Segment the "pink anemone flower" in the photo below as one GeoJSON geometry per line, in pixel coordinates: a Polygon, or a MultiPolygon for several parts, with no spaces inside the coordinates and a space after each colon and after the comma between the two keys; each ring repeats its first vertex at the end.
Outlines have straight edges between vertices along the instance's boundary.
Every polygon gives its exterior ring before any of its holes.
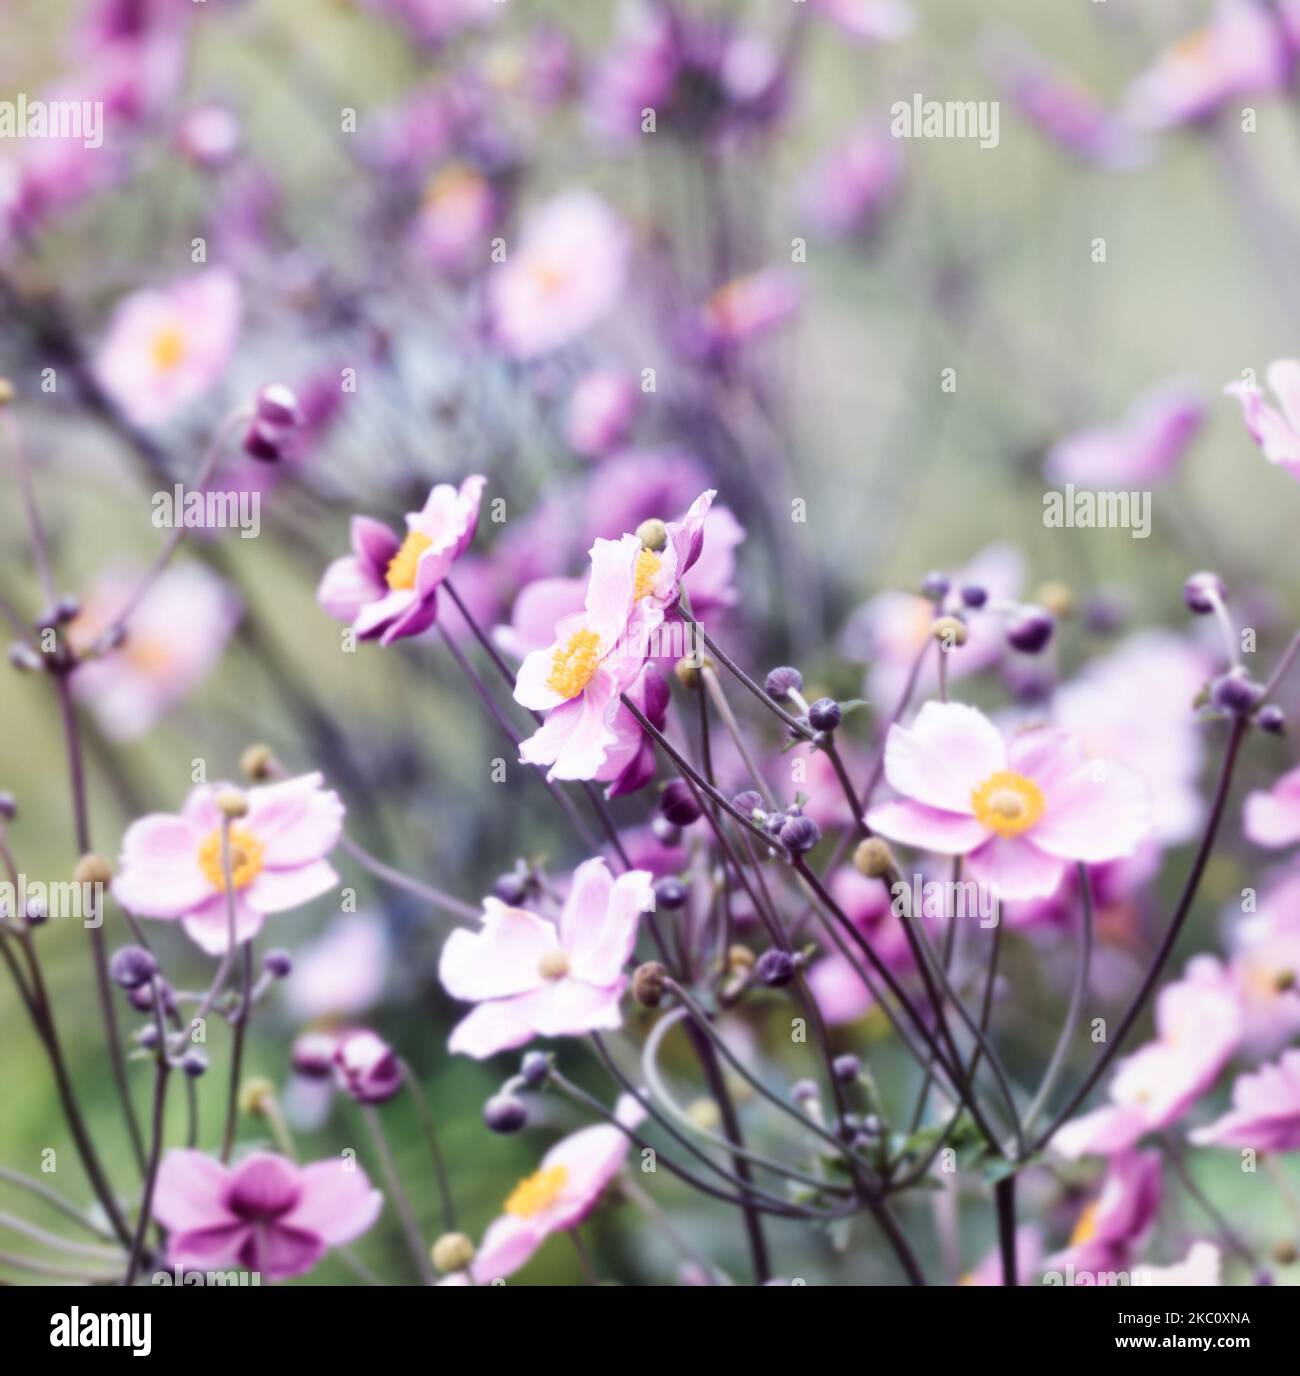
{"type": "Polygon", "coordinates": [[[1176,378],[1152,389],[1137,400],[1118,424],[1076,431],[1058,442],[1047,455],[1044,472],[1053,483],[1071,483],[1090,488],[1144,487],[1172,476],[1204,424],[1207,409],[1198,389],[1176,378]]]}
{"type": "Polygon", "coordinates": [[[1066,1248],[1043,1263],[1048,1269],[1062,1269],[1071,1262],[1080,1271],[1113,1271],[1127,1268],[1135,1250],[1149,1233],[1159,1209],[1162,1183],[1162,1164],[1159,1152],[1149,1151],[1119,1153],[1112,1159],[1100,1193],[1080,1213],[1066,1248]]]}
{"type": "Polygon", "coordinates": [[[384,1200],[355,1162],[347,1158],[320,1161],[303,1167],[269,1151],[253,1153],[231,1168],[200,1151],[172,1149],[159,1166],[153,1214],[169,1231],[168,1259],[172,1265],[195,1271],[238,1266],[276,1281],[308,1272],[329,1248],[345,1245],[369,1229],[378,1217],[384,1200]]]}
{"type": "Polygon", "coordinates": [[[1250,1147],[1262,1152],[1293,1151],[1300,1149],[1300,1049],[1284,1051],[1278,1061],[1241,1076],[1235,1082],[1232,1095],[1233,1108],[1214,1123],[1191,1134],[1191,1140],[1199,1145],[1250,1147]]]}
{"type": "Polygon", "coordinates": [[[1257,845],[1272,848],[1288,847],[1300,841],[1300,768],[1296,768],[1279,778],[1271,790],[1250,792],[1245,801],[1243,819],[1246,837],[1257,845]]]}
{"type": "MultiPolygon", "coordinates": [[[[570,1134],[545,1153],[537,1171],[520,1181],[504,1202],[502,1215],[488,1227],[467,1276],[464,1271],[445,1278],[440,1285],[491,1284],[521,1270],[551,1234],[575,1228],[592,1212],[606,1188],[622,1170],[631,1142],[622,1127],[604,1123],[570,1134]]],[[[616,1107],[617,1122],[633,1130],[646,1116],[634,1097],[624,1094],[616,1107]]]]}
{"type": "MultiPolygon", "coordinates": [[[[339,877],[325,858],[339,840],[345,808],[335,792],[322,788],[322,775],[315,773],[247,790],[248,814],[230,825],[231,880],[234,888],[234,935],[236,945],[256,937],[267,916],[301,906],[336,887],[339,877]]],[[[180,920],[187,934],[209,955],[223,955],[229,944],[226,886],[222,854],[223,816],[215,800],[223,786],[204,784],[192,790],[179,815],[155,814],[139,819],[127,829],[112,893],[124,909],[139,916],[163,920],[180,920]]]]}
{"type": "Polygon", "coordinates": [[[1225,393],[1236,398],[1241,405],[1244,423],[1250,436],[1261,449],[1268,462],[1282,467],[1293,477],[1300,479],[1300,359],[1278,359],[1270,365],[1266,375],[1269,386],[1281,405],[1281,411],[1264,401],[1258,387],[1244,381],[1231,382],[1224,389],[1225,393]]]}
{"type": "Polygon", "coordinates": [[[568,1036],[621,1027],[620,1002],[628,980],[623,971],[634,947],[641,914],[653,908],[652,875],[646,870],[633,870],[612,878],[603,858],[586,861],[576,871],[558,926],[522,908],[513,908],[488,897],[480,930],[456,929],[443,946],[438,975],[452,997],[478,1005],[453,1029],[448,1049],[479,1059],[526,1044],[536,1036],[568,1036]]]}
{"type": "Polygon", "coordinates": [[[476,529],[485,477],[473,474],[457,488],[443,483],[432,487],[422,511],[407,514],[408,533],[402,542],[386,525],[369,517],[354,516],[351,528],[352,555],[337,559],[328,566],[317,591],[318,604],[337,620],[349,622],[360,639],[378,638],[385,646],[398,639],[419,634],[435,622],[437,615],[437,591],[455,562],[471,543],[476,529]]]}
{"type": "Polygon", "coordinates": [[[871,828],[886,838],[943,854],[965,856],[964,877],[994,886],[1000,898],[1013,900],[1047,896],[1057,889],[1072,862],[1098,863],[1133,854],[1150,826],[1145,788],[1137,777],[1113,763],[1088,760],[1072,737],[1054,728],[1030,728],[1008,742],[979,710],[963,704],[929,702],[921,709],[911,727],[893,725],[886,740],[885,775],[901,799],[872,807],[867,819],[871,828]]]}
{"type": "Polygon", "coordinates": [[[153,426],[167,421],[218,382],[234,351],[240,315],[240,294],[235,276],[225,269],[213,268],[164,289],[140,291],[126,298],[117,308],[93,366],[100,383],[131,421],[140,426],[153,426]]]}

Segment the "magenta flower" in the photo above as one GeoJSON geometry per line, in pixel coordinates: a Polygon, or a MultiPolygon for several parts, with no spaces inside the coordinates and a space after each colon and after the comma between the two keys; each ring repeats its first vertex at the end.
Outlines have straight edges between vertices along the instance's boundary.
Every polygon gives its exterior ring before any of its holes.
{"type": "Polygon", "coordinates": [[[634,869],[613,880],[603,858],[586,861],[576,871],[558,926],[524,909],[508,907],[492,897],[487,900],[480,930],[456,929],[444,943],[438,975],[451,996],[478,1005],[453,1029],[448,1049],[480,1059],[523,1045],[537,1036],[568,1036],[621,1027],[620,1001],[628,980],[622,971],[634,948],[641,913],[653,909],[652,875],[634,869]]]}
{"type": "Polygon", "coordinates": [[[1300,1030],[1300,874],[1293,869],[1260,893],[1258,912],[1248,917],[1240,915],[1239,904],[1233,908],[1231,974],[1241,1001],[1244,1020],[1243,1048],[1256,1060],[1276,1054],[1280,1047],[1293,1041],[1300,1030]]]}
{"type": "Polygon", "coordinates": [[[626,370],[616,367],[603,367],[588,371],[579,378],[570,396],[565,419],[566,438],[575,452],[588,457],[599,457],[607,453],[625,438],[639,403],[640,394],[632,377],[626,370]]]}
{"type": "Polygon", "coordinates": [[[1110,1087],[1111,1103],[1067,1124],[1051,1140],[1056,1150],[1070,1159],[1089,1154],[1112,1155],[1130,1150],[1146,1133],[1157,1131],[1178,1119],[1213,1083],[1242,1040],[1242,1013],[1235,987],[1220,963],[1211,957],[1198,957],[1189,963],[1184,979],[1163,989],[1156,1002],[1156,1039],[1120,1061],[1110,1087]]]}
{"type": "Polygon", "coordinates": [[[587,190],[573,190],[555,198],[527,218],[519,244],[490,279],[488,297],[495,338],[506,354],[528,360],[556,349],[578,337],[610,313],[623,293],[632,243],[626,227],[605,202],[587,190]]]}
{"type": "Polygon", "coordinates": [[[1120,1152],[1112,1158],[1101,1191],[1080,1213],[1066,1248],[1044,1262],[1047,1269],[1063,1269],[1071,1262],[1078,1271],[1103,1272],[1127,1269],[1155,1221],[1161,1199],[1162,1165],[1158,1151],[1120,1152]]]}
{"type": "MultiPolygon", "coordinates": [[[[610,1123],[582,1129],[562,1139],[544,1155],[537,1171],[520,1181],[504,1202],[502,1215],[488,1227],[467,1276],[463,1272],[444,1278],[441,1285],[487,1285],[511,1275],[523,1267],[551,1234],[575,1228],[590,1214],[623,1165],[632,1141],[620,1128],[610,1123]]],[[[637,1101],[625,1094],[616,1107],[617,1120],[631,1130],[646,1116],[637,1101]]]]}
{"type": "Polygon", "coordinates": [[[1226,394],[1236,397],[1241,405],[1245,424],[1249,433],[1270,463],[1281,466],[1294,477],[1300,480],[1300,359],[1278,359],[1267,370],[1267,382],[1281,405],[1281,411],[1263,401],[1259,388],[1243,381],[1230,382],[1224,389],[1226,394]]]}
{"type": "Polygon", "coordinates": [[[1132,854],[1150,827],[1146,792],[1139,779],[1118,765],[1087,760],[1075,741],[1062,731],[1044,727],[1024,731],[1007,743],[988,719],[971,706],[928,702],[910,727],[893,725],[886,741],[885,776],[902,798],[872,808],[867,819],[872,829],[888,839],[945,854],[965,856],[964,878],[993,885],[1002,899],[1023,899],[1052,894],[1072,862],[1097,863],[1132,854]]]}
{"type": "Polygon", "coordinates": [[[269,1151],[252,1153],[232,1168],[199,1151],[172,1149],[159,1166],[154,1205],[154,1216],[169,1230],[168,1259],[172,1265],[196,1271],[238,1266],[276,1281],[308,1272],[330,1247],[343,1246],[369,1229],[378,1217],[384,1200],[351,1158],[320,1161],[303,1167],[269,1151]]]}
{"type": "Polygon", "coordinates": [[[1141,488],[1172,476],[1204,423],[1206,407],[1198,390],[1178,380],[1165,383],[1141,396],[1118,425],[1077,431],[1057,443],[1048,454],[1044,468],[1050,482],[1069,483],[1091,488],[1141,488]]]}
{"type": "Polygon", "coordinates": [[[240,315],[240,293],[233,273],[214,267],[164,289],[139,291],[125,299],[116,309],[93,367],[101,384],[132,422],[145,427],[164,423],[209,390],[220,379],[234,351],[240,315]]]}
{"type": "Polygon", "coordinates": [[[916,21],[914,8],[905,0],[812,0],[811,7],[836,25],[851,38],[866,44],[899,40],[911,33],[916,21]]]}
{"type": "MultiPolygon", "coordinates": [[[[322,788],[322,775],[315,773],[247,790],[248,814],[231,825],[231,877],[235,893],[235,939],[238,944],[256,937],[268,915],[293,909],[337,887],[338,875],[325,859],[340,837],[345,808],[335,792],[322,788]]],[[[208,954],[223,954],[228,947],[228,918],[222,855],[222,814],[214,801],[223,786],[204,784],[192,790],[179,815],[155,814],[139,819],[128,828],[112,892],[124,908],[140,917],[180,921],[187,934],[208,954]]]]}
{"type": "Polygon", "coordinates": [[[871,123],[862,123],[814,165],[805,182],[800,198],[805,211],[824,236],[836,238],[870,234],[899,196],[904,168],[900,142],[871,123]]]}
{"type": "Polygon", "coordinates": [[[1247,796],[1244,806],[1243,820],[1245,835],[1255,844],[1271,848],[1291,846],[1300,841],[1300,766],[1279,778],[1270,791],[1255,790],[1247,796]]]}
{"type": "Polygon", "coordinates": [[[385,1102],[395,1096],[402,1087],[402,1071],[400,1062],[390,1046],[371,1030],[359,1029],[341,1034],[335,1044],[332,1057],[338,1086],[359,1103],[369,1105],[385,1102]]]}
{"type": "Polygon", "coordinates": [[[354,516],[351,526],[352,555],[334,560],[325,571],[317,591],[317,603],[333,618],[350,623],[360,639],[378,638],[383,646],[426,630],[437,619],[437,591],[453,565],[470,544],[475,533],[485,478],[472,474],[457,488],[445,483],[432,487],[422,511],[406,514],[407,534],[402,542],[385,524],[368,517],[354,516]]]}
{"type": "Polygon", "coordinates": [[[1300,1049],[1284,1051],[1276,1063],[1263,1066],[1257,1071],[1239,1076],[1234,1085],[1232,1095],[1233,1108],[1214,1123],[1191,1134],[1191,1140],[1197,1144],[1248,1147],[1260,1152],[1293,1151],[1300,1149],[1300,1049]]]}
{"type": "Polygon", "coordinates": [[[686,344],[690,351],[710,357],[719,357],[769,333],[792,317],[800,303],[800,293],[792,276],[784,269],[768,268],[733,279],[712,292],[694,318],[688,322],[686,344]]]}

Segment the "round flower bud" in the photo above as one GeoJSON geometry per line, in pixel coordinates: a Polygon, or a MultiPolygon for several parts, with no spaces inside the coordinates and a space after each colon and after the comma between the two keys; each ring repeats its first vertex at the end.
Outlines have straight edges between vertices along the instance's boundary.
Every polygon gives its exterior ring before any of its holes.
{"type": "Polygon", "coordinates": [[[402,1073],[398,1058],[386,1042],[371,1030],[358,1030],[343,1034],[336,1043],[333,1056],[337,1084],[357,1102],[367,1105],[383,1103],[392,1098],[402,1088],[402,1073]]]}
{"type": "Polygon", "coordinates": [[[819,1097],[819,1092],[816,1082],[809,1078],[797,1080],[791,1087],[791,1097],[795,1102],[803,1103],[816,1101],[819,1097]]]}
{"type": "Polygon", "coordinates": [[[784,847],[793,854],[800,855],[808,852],[815,848],[821,839],[820,829],[812,819],[804,816],[796,816],[788,819],[780,829],[779,838],[784,847]]]}
{"type": "Polygon", "coordinates": [[[708,1132],[715,1131],[721,1124],[721,1112],[714,1098],[699,1097],[686,1106],[686,1114],[692,1124],[698,1129],[708,1132]]]}
{"type": "Polygon", "coordinates": [[[160,974],[155,974],[153,980],[126,991],[127,1000],[135,1011],[152,1015],[155,1011],[155,994],[160,1001],[164,1012],[169,1015],[175,1011],[176,1005],[173,991],[160,974]]]}
{"type": "Polygon", "coordinates": [[[262,965],[265,972],[274,978],[280,979],[287,978],[292,971],[293,965],[292,958],[289,951],[279,948],[267,951],[263,957],[262,965]]]}
{"type": "Polygon", "coordinates": [[[980,585],[968,584],[962,587],[960,593],[962,603],[967,607],[973,610],[978,610],[986,605],[988,598],[988,591],[980,585]]]}
{"type": "Polygon", "coordinates": [[[837,1056],[832,1063],[832,1069],[835,1076],[841,1083],[851,1083],[856,1080],[861,1070],[861,1061],[857,1056],[850,1053],[837,1056]]]}
{"type": "Polygon", "coordinates": [[[679,909],[685,905],[689,896],[689,889],[681,879],[675,876],[667,876],[656,881],[653,886],[656,908],[670,910],[679,909]]]}
{"type": "Polygon", "coordinates": [[[244,1081],[239,1090],[238,1105],[241,1113],[251,1116],[260,1116],[265,1112],[267,1105],[275,1100],[275,1086],[269,1079],[254,1077],[244,1081]]]}
{"type": "Polygon", "coordinates": [[[148,983],[158,971],[157,962],[150,952],[139,946],[127,946],[115,951],[109,962],[109,974],[111,979],[124,989],[136,989],[148,983]]]}
{"type": "Polygon", "coordinates": [[[663,846],[669,848],[674,848],[680,845],[682,840],[682,831],[680,827],[671,822],[665,816],[657,815],[651,820],[651,832],[655,839],[663,846]]]}
{"type": "Polygon", "coordinates": [[[209,1063],[207,1055],[203,1050],[197,1047],[191,1047],[181,1057],[179,1063],[180,1067],[185,1074],[191,1078],[197,1078],[206,1073],[209,1063]]]}
{"type": "Polygon", "coordinates": [[[681,827],[689,826],[701,817],[700,807],[686,781],[681,779],[673,779],[666,784],[660,796],[659,807],[661,814],[672,824],[681,827]]]}
{"type": "Polygon", "coordinates": [[[1056,618],[1063,618],[1071,615],[1075,607],[1075,600],[1073,592],[1066,583],[1054,580],[1044,583],[1037,591],[1037,601],[1056,618]]]}
{"type": "Polygon", "coordinates": [[[743,815],[752,819],[762,816],[765,812],[765,803],[761,794],[753,790],[746,790],[736,795],[732,801],[734,807],[743,815]]]}
{"type": "Polygon", "coordinates": [[[766,951],[760,957],[755,968],[758,979],[770,987],[781,987],[787,985],[795,978],[796,964],[792,955],[784,950],[774,948],[766,951]]]}
{"type": "Polygon", "coordinates": [[[296,396],[291,389],[282,384],[268,384],[259,390],[255,399],[256,419],[270,427],[288,429],[297,426],[302,419],[296,396]]]}
{"type": "Polygon", "coordinates": [[[527,892],[527,880],[521,873],[511,871],[497,877],[493,885],[493,893],[501,902],[511,907],[518,907],[524,902],[527,892]]]}
{"type": "Polygon", "coordinates": [[[1268,704],[1260,710],[1256,718],[1257,725],[1263,730],[1271,734],[1284,735],[1286,731],[1286,720],[1284,710],[1275,704],[1268,704]]]}
{"type": "Polygon", "coordinates": [[[65,624],[74,620],[80,615],[81,607],[77,598],[70,594],[65,594],[57,600],[54,610],[57,621],[65,624]]]}
{"type": "Polygon", "coordinates": [[[533,1088],[539,1088],[549,1077],[551,1066],[551,1060],[547,1054],[537,1051],[529,1051],[522,1059],[520,1072],[527,1084],[533,1088]]]}
{"type": "Polygon", "coordinates": [[[632,991],[634,999],[643,1006],[649,1008],[658,1007],[664,995],[667,970],[661,963],[654,961],[642,963],[635,971],[632,978],[632,991]]]}
{"type": "Polygon", "coordinates": [[[834,731],[842,722],[842,710],[838,702],[829,697],[822,697],[811,704],[808,714],[810,725],[817,731],[834,731]]]}
{"type": "Polygon", "coordinates": [[[951,585],[947,576],[940,571],[931,571],[924,576],[921,582],[921,595],[930,600],[937,603],[943,600],[949,591],[951,585]]]}
{"type": "Polygon", "coordinates": [[[798,670],[788,666],[773,668],[766,677],[764,688],[769,696],[779,701],[783,700],[792,692],[797,692],[802,688],[803,680],[798,670]]]}
{"type": "Polygon", "coordinates": [[[887,843],[879,837],[869,837],[860,842],[855,849],[852,859],[852,863],[859,873],[868,878],[883,878],[892,873],[895,867],[894,857],[887,843]]]}
{"type": "Polygon", "coordinates": [[[755,964],[755,955],[747,946],[737,943],[729,947],[727,953],[727,964],[729,970],[736,973],[752,969],[755,964]]]}
{"type": "Polygon", "coordinates": [[[249,802],[246,794],[241,790],[231,787],[220,789],[216,795],[214,801],[217,808],[226,818],[233,820],[247,816],[249,809],[249,802]]]}
{"type": "Polygon", "coordinates": [[[334,1073],[334,1053],[339,1038],[334,1034],[323,1032],[306,1032],[295,1039],[291,1049],[291,1064],[294,1071],[305,1078],[314,1079],[326,1079],[334,1073]]]}
{"type": "Polygon", "coordinates": [[[527,1110],[523,1102],[513,1095],[499,1094],[489,1099],[484,1105],[483,1116],[485,1124],[491,1131],[502,1134],[512,1134],[522,1129],[527,1124],[527,1110]]]}
{"type": "Polygon", "coordinates": [[[1263,693],[1263,687],[1249,676],[1243,668],[1237,667],[1215,680],[1211,686],[1211,700],[1216,707],[1233,714],[1244,714],[1250,712],[1259,702],[1263,693]]]}
{"type": "Polygon", "coordinates": [[[243,449],[250,457],[262,462],[271,463],[279,462],[281,456],[281,447],[284,436],[282,431],[277,427],[268,426],[263,421],[255,421],[244,434],[243,449]]]}
{"type": "Polygon", "coordinates": [[[967,642],[968,630],[964,622],[953,616],[943,616],[938,618],[931,624],[930,631],[931,636],[942,645],[961,647],[967,642]]]}
{"type": "Polygon", "coordinates": [[[1018,651],[1029,654],[1036,654],[1042,651],[1051,640],[1054,630],[1054,621],[1048,610],[1031,604],[1023,606],[1007,626],[1006,637],[1009,644],[1018,651]]]}
{"type": "Polygon", "coordinates": [[[449,1274],[465,1270],[472,1263],[475,1253],[475,1248],[471,1239],[463,1233],[447,1233],[438,1238],[431,1250],[431,1256],[435,1267],[441,1274],[449,1274]]]}
{"type": "Polygon", "coordinates": [[[645,549],[657,552],[663,550],[667,543],[667,531],[665,523],[659,518],[650,518],[641,522],[636,529],[635,535],[645,549]]]}
{"type": "Polygon", "coordinates": [[[158,1043],[158,1035],[156,1023],[150,1022],[139,1028],[135,1035],[135,1042],[141,1047],[148,1050],[155,1048],[158,1043]]]}
{"type": "Polygon", "coordinates": [[[269,746],[262,743],[256,743],[246,748],[240,757],[240,770],[252,781],[261,781],[270,777],[274,757],[269,746]]]}
{"type": "Polygon", "coordinates": [[[14,794],[4,789],[0,793],[0,820],[13,820],[17,814],[17,806],[14,794]]]}
{"type": "Polygon", "coordinates": [[[1191,612],[1201,615],[1212,613],[1215,609],[1216,603],[1222,601],[1226,593],[1225,586],[1217,574],[1205,571],[1192,574],[1184,583],[1184,598],[1186,606],[1191,612]]]}
{"type": "Polygon", "coordinates": [[[96,884],[106,886],[112,882],[112,870],[108,862],[101,856],[94,854],[86,854],[78,861],[73,873],[73,881],[79,884],[96,884]]]}

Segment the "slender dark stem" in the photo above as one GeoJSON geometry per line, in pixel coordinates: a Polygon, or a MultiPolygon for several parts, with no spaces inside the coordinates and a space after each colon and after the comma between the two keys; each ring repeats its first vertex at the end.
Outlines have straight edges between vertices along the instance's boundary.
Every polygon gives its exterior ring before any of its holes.
{"type": "Polygon", "coordinates": [[[999,1180],[994,1186],[1003,1286],[1015,1286],[1019,1285],[1016,1250],[1016,1231],[1015,1174],[1008,1174],[999,1180]]]}
{"type": "Polygon", "coordinates": [[[167,1051],[166,1029],[161,993],[155,980],[153,989],[155,1025],[157,1038],[150,1149],[138,1221],[125,1276],[124,1285],[129,1289],[134,1283],[144,1251],[145,1239],[152,1214],[154,1194],[164,1137],[166,1098],[171,1066],[167,1051]]]}
{"type": "Polygon", "coordinates": [[[361,867],[377,877],[424,900],[432,906],[463,920],[477,921],[480,916],[480,909],[402,872],[380,860],[345,833],[340,838],[340,847],[361,867]]]}
{"type": "Polygon", "coordinates": [[[253,968],[252,940],[243,944],[242,986],[239,1004],[233,1019],[230,1072],[221,1159],[224,1164],[229,1162],[235,1142],[240,1082],[247,1025],[251,1017],[251,993],[253,968]]]}
{"type": "Polygon", "coordinates": [[[456,1211],[445,1160],[439,1140],[434,1119],[427,1100],[416,1076],[408,1063],[402,1059],[400,1066],[403,1078],[415,1102],[432,1160],[442,1206],[444,1232],[456,1231],[456,1211]]]}

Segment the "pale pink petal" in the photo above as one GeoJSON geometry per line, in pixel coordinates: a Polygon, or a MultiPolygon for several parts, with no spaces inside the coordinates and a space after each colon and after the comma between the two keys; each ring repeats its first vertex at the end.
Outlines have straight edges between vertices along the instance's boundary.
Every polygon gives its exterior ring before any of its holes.
{"type": "Polygon", "coordinates": [[[1266,374],[1268,384],[1280,402],[1285,419],[1293,431],[1300,433],[1300,361],[1293,359],[1278,359],[1270,365],[1266,374]]]}
{"type": "Polygon", "coordinates": [[[616,1030],[622,1026],[620,1002],[627,983],[626,977],[619,976],[609,987],[598,987],[574,978],[561,979],[544,992],[548,997],[538,999],[533,1011],[535,1032],[546,1037],[582,1035],[593,1030],[616,1030]]]}
{"type": "Polygon", "coordinates": [[[1077,1159],[1085,1155],[1110,1155],[1130,1149],[1148,1129],[1145,1116],[1136,1109],[1115,1105],[1107,1105],[1064,1125],[1051,1139],[1052,1148],[1069,1159],[1077,1159]]]}
{"type": "Polygon", "coordinates": [[[418,606],[420,600],[413,589],[403,588],[390,591],[378,600],[362,608],[355,621],[353,628],[359,637],[366,638],[377,636],[393,622],[418,606]]]}
{"type": "Polygon", "coordinates": [[[523,1046],[537,1036],[541,1010],[553,995],[553,986],[548,985],[516,996],[479,1003],[453,1030],[448,1042],[449,1051],[482,1060],[501,1051],[523,1046]]]}
{"type": "Polygon", "coordinates": [[[518,703],[532,711],[549,711],[562,705],[566,700],[547,685],[553,671],[556,652],[561,649],[564,642],[558,640],[539,649],[533,650],[525,656],[518,672],[513,696],[518,703]]]}
{"type": "Polygon", "coordinates": [[[319,860],[283,870],[263,869],[241,893],[242,901],[254,912],[266,915],[287,911],[300,906],[336,889],[339,883],[339,875],[327,861],[319,860]]]}
{"type": "Polygon", "coordinates": [[[506,1278],[524,1266],[545,1240],[545,1235],[536,1228],[531,1220],[505,1214],[494,1221],[484,1234],[471,1267],[472,1276],[477,1285],[491,1285],[493,1281],[506,1278]]]}
{"type": "Polygon", "coordinates": [[[990,886],[998,901],[1011,901],[1051,896],[1058,889],[1068,869],[1065,861],[1045,853],[1023,836],[1012,838],[993,837],[967,855],[963,877],[990,886]]]}
{"type": "Polygon", "coordinates": [[[535,733],[520,743],[520,762],[542,766],[553,764],[563,750],[568,740],[582,720],[584,707],[582,697],[563,702],[552,710],[535,733]]]}
{"type": "Polygon", "coordinates": [[[439,965],[439,979],[453,998],[476,1002],[499,999],[541,988],[546,981],[538,969],[543,957],[560,949],[560,939],[555,925],[523,909],[509,907],[494,898],[485,900],[483,921],[478,931],[460,927],[451,933],[444,944],[439,965]]]}
{"type": "Polygon", "coordinates": [[[367,1176],[349,1156],[310,1164],[299,1171],[301,1194],[298,1204],[282,1219],[286,1225],[318,1234],[327,1245],[336,1246],[349,1242],[369,1229],[378,1217],[383,1205],[383,1195],[372,1186],[367,1176]]]}
{"type": "Polygon", "coordinates": [[[264,862],[268,868],[283,869],[317,860],[329,853],[339,841],[345,809],[336,792],[322,788],[322,775],[312,773],[278,783],[252,789],[249,793],[249,812],[244,824],[266,847],[264,862]]]}
{"type": "MultiPolygon", "coordinates": [[[[228,944],[228,919],[224,894],[218,893],[199,908],[182,917],[182,924],[187,935],[208,955],[221,955],[226,951],[228,944]]],[[[264,916],[250,908],[237,894],[235,906],[235,944],[240,944],[258,935],[264,923],[264,916]]]]}
{"type": "Polygon", "coordinates": [[[562,1165],[567,1173],[559,1198],[536,1218],[536,1225],[550,1232],[573,1227],[590,1213],[604,1190],[622,1168],[631,1144],[625,1133],[613,1125],[603,1124],[583,1129],[563,1139],[548,1151],[541,1164],[543,1170],[562,1165]]]}
{"type": "Polygon", "coordinates": [[[1152,827],[1149,793],[1142,779],[1131,771],[1110,762],[1098,760],[1079,766],[1071,775],[1055,779],[1043,789],[1046,806],[1043,816],[1027,834],[1034,845],[1057,858],[1097,863],[1132,855],[1152,827]]]}
{"type": "Polygon", "coordinates": [[[870,809],[866,820],[872,831],[890,840],[945,854],[965,854],[982,843],[989,834],[986,828],[973,817],[931,807],[906,799],[878,805],[870,809]]]}
{"type": "Polygon", "coordinates": [[[174,1148],[167,1151],[158,1168],[153,1207],[155,1216],[169,1231],[189,1230],[228,1222],[231,1216],[223,1203],[231,1172],[216,1159],[201,1151],[174,1148]]]}
{"type": "Polygon", "coordinates": [[[113,895],[124,908],[138,915],[157,918],[174,918],[182,916],[204,902],[212,894],[212,886],[199,866],[198,853],[202,838],[191,824],[179,817],[159,814],[139,819],[129,828],[123,840],[123,850],[118,873],[112,884],[113,895]]]}
{"type": "Polygon", "coordinates": [[[635,566],[643,545],[634,535],[627,534],[617,541],[597,539],[590,550],[591,572],[585,600],[587,622],[600,638],[601,647],[607,649],[613,646],[622,635],[632,610],[635,581],[635,566]]]}
{"type": "Polygon", "coordinates": [[[1269,792],[1256,791],[1247,796],[1244,807],[1244,827],[1247,838],[1258,845],[1269,847],[1285,847],[1300,841],[1300,769],[1295,769],[1280,778],[1269,792]]]}
{"type": "Polygon", "coordinates": [[[383,598],[387,590],[371,568],[354,556],[339,557],[328,565],[318,587],[316,596],[318,605],[329,615],[337,620],[350,623],[358,617],[364,607],[383,598]]]}
{"type": "Polygon", "coordinates": [[[970,815],[972,811],[971,793],[990,775],[1006,767],[1006,750],[1000,733],[980,711],[964,704],[927,702],[910,728],[897,724],[891,727],[886,743],[885,772],[889,785],[901,794],[937,809],[970,815]]]}
{"type": "Polygon", "coordinates": [[[642,913],[654,910],[653,876],[647,870],[633,870],[620,875],[613,885],[599,930],[580,943],[565,943],[570,952],[572,974],[577,978],[595,985],[612,985],[633,954],[642,913]]]}

